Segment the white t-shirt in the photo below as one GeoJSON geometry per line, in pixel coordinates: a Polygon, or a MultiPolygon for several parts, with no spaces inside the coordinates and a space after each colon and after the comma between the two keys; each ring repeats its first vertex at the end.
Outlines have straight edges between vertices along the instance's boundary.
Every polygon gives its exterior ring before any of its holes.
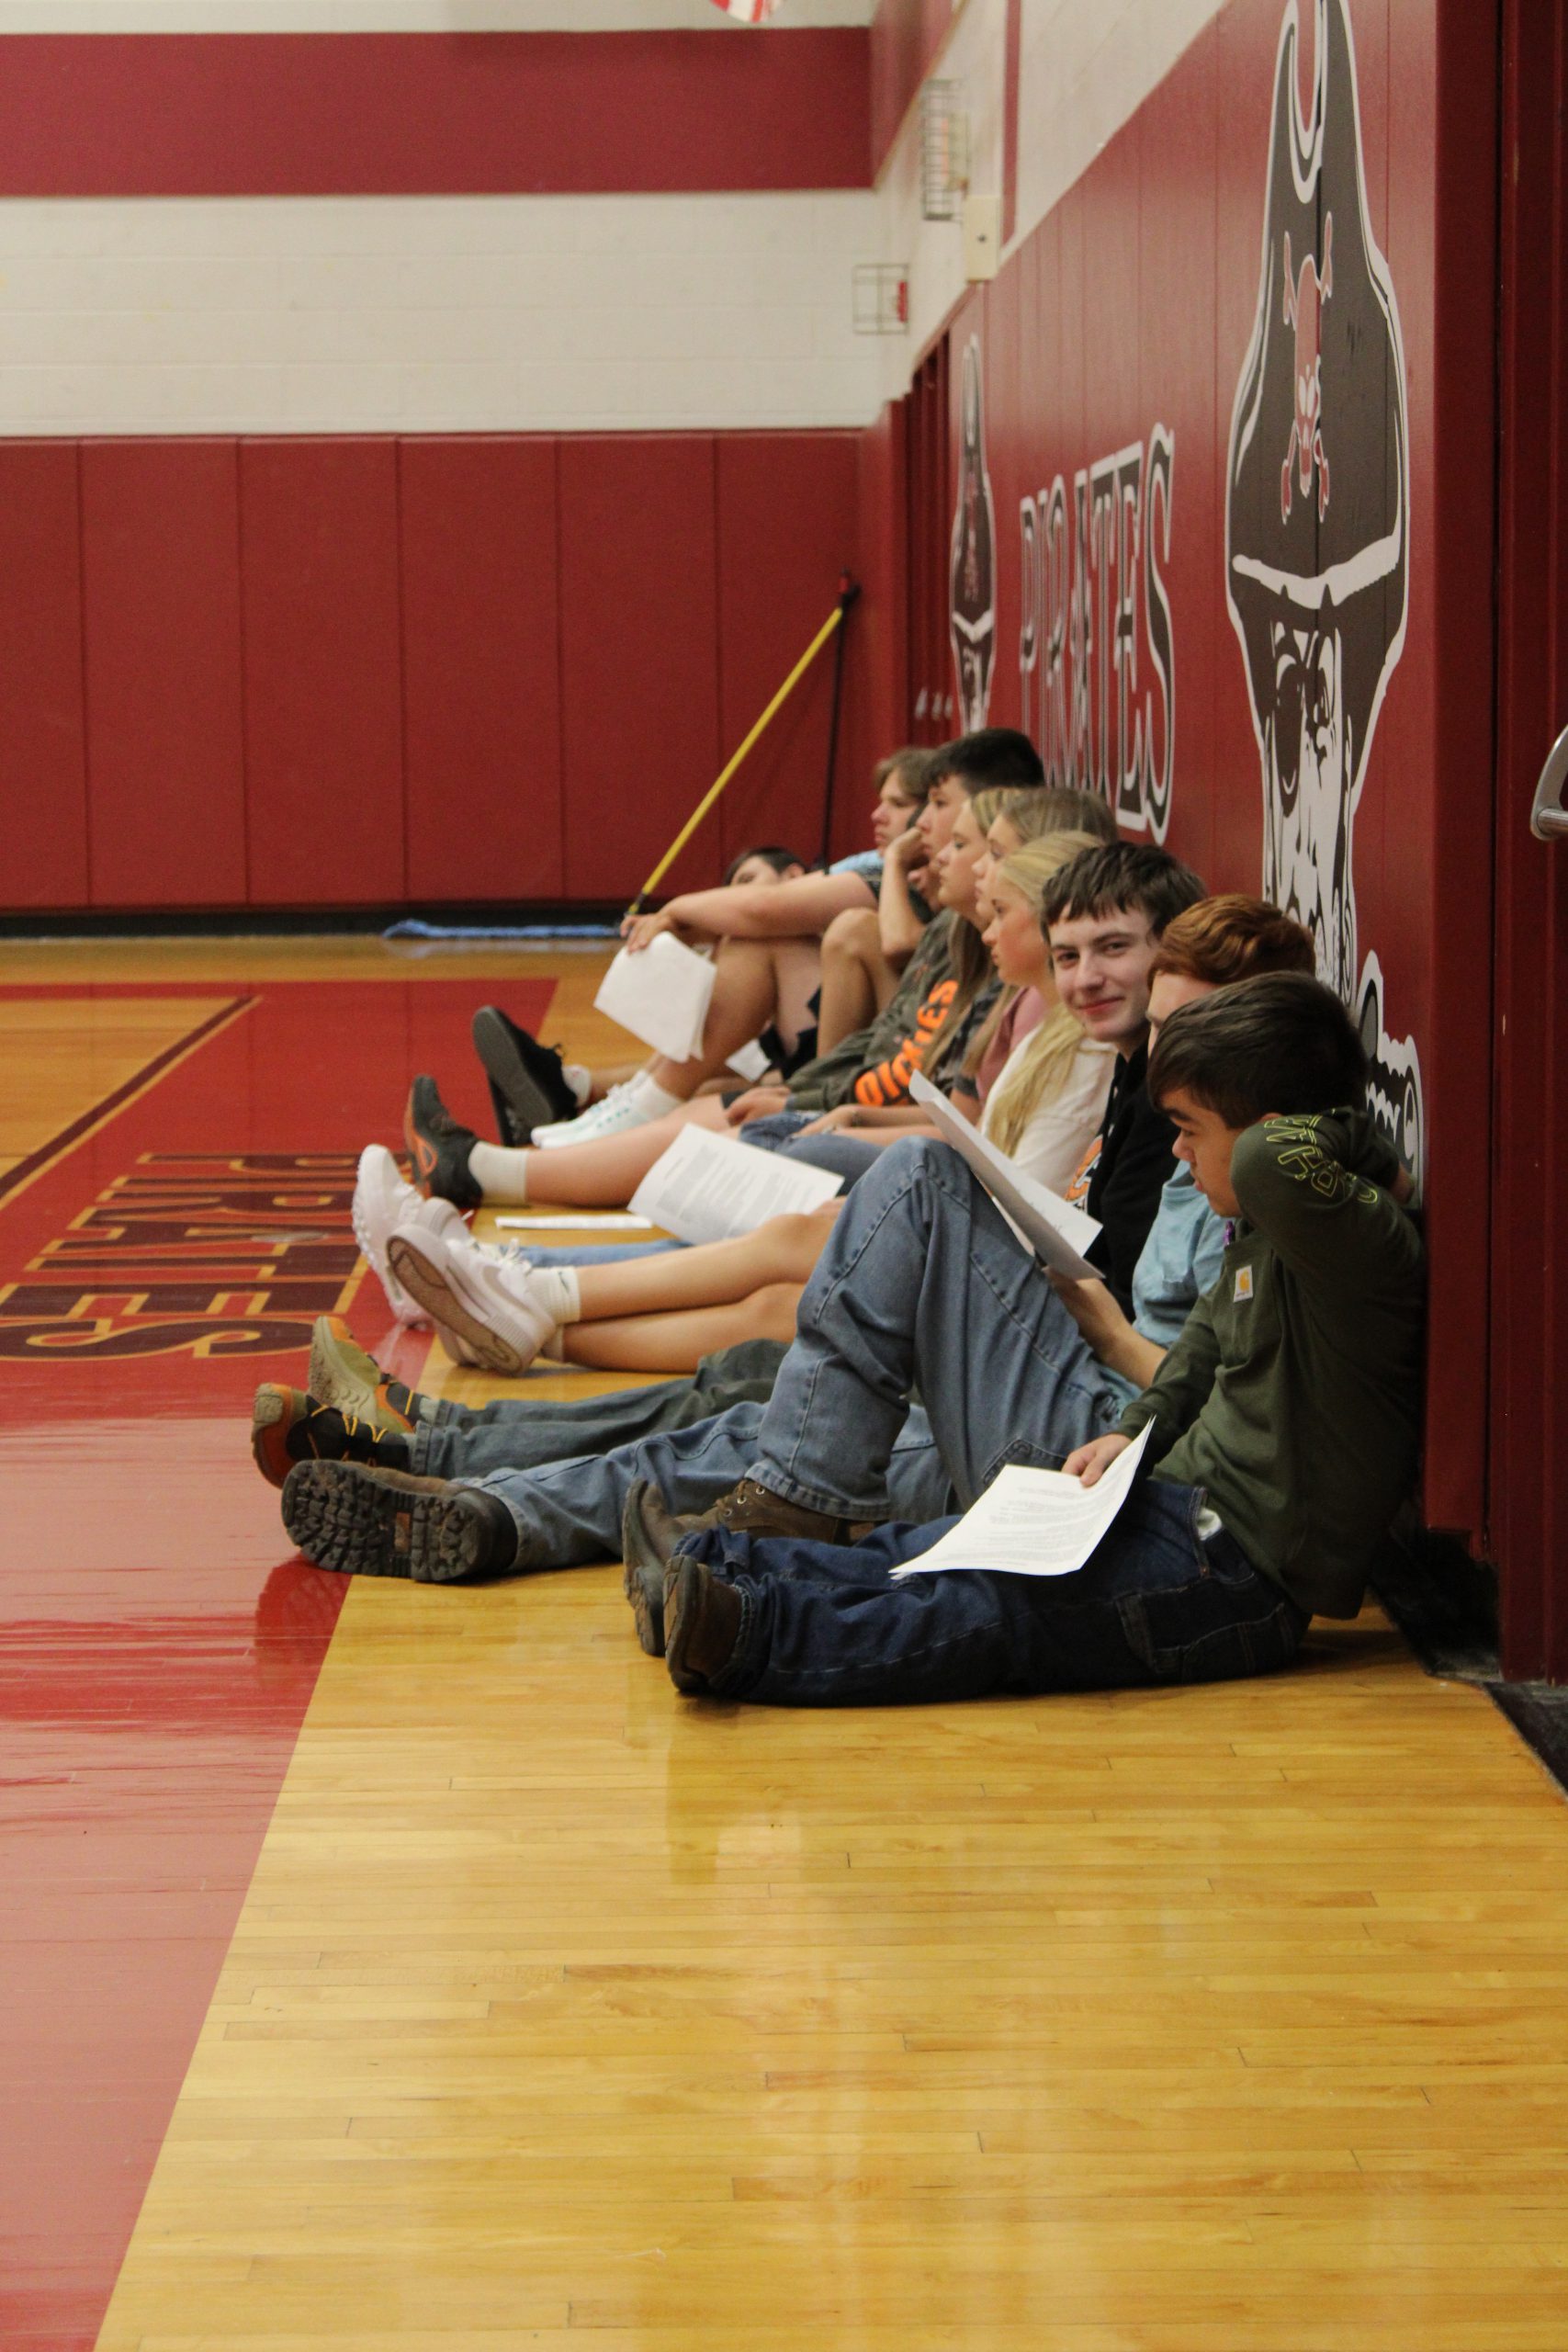
{"type": "MultiPolygon", "coordinates": [[[[1020,1169],[1054,1191],[1063,1193],[1099,1134],[1116,1060],[1114,1050],[1085,1039],[1076,1053],[1060,1092],[1033,1112],[1010,1158],[1020,1169]]],[[[988,1092],[980,1130],[992,1141],[991,1114],[1035,1034],[1032,1031],[1017,1043],[988,1092]]]]}

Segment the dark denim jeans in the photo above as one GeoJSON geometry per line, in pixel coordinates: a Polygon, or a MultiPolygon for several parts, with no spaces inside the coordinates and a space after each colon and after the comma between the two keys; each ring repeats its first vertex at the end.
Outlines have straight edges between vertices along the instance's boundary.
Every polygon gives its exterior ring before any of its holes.
{"type": "Polygon", "coordinates": [[[1230,1679],[1283,1668],[1294,1657],[1310,1619],[1279,1587],[1259,1574],[1224,1530],[1204,1544],[1197,1532],[1202,1490],[1145,1477],[1083,1569],[1065,1578],[944,1571],[893,1583],[888,1568],[926,1550],[953,1521],[885,1525],[852,1547],[705,1532],[681,1545],[727,1576],[743,1597],[742,1626],[730,1665],[713,1683],[714,1696],[778,1705],[894,1704],[1230,1679]]]}

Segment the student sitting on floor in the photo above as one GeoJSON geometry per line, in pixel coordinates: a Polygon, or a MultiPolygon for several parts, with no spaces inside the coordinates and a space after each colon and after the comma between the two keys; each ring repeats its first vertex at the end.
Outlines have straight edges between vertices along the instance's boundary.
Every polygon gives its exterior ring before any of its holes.
{"type": "MultiPolygon", "coordinates": [[[[923,803],[931,770],[931,752],[907,746],[877,764],[872,847],[812,872],[792,854],[765,848],[744,851],[731,862],[718,888],[678,895],[655,915],[627,917],[622,927],[629,947],[641,949],[659,930],[720,943],[717,1025],[728,1033],[729,999],[750,1003],[771,984],[776,1011],[757,1037],[783,1072],[815,1053],[818,984],[827,980],[832,999],[830,1015],[846,1027],[845,1012],[860,1002],[860,987],[839,969],[829,981],[821,952],[826,935],[840,920],[862,913],[875,924],[880,896],[908,903],[917,935],[930,910],[910,895],[919,886],[907,852],[892,882],[887,882],[884,861],[892,843],[907,839],[919,851],[919,837],[911,831],[923,803]],[[766,859],[788,888],[765,901],[737,895],[753,882],[773,878],[757,869],[766,859]]],[[[502,1144],[526,1146],[535,1131],[573,1122],[614,1094],[624,1111],[627,1090],[656,1067],[648,1059],[599,1071],[569,1062],[493,1006],[481,1007],[472,1022],[475,1048],[485,1069],[502,1144]]]]}
{"type": "MultiPolygon", "coordinates": [[[[1061,1577],[941,1572],[893,1583],[887,1570],[925,1552],[946,1526],[882,1527],[848,1547],[700,1528],[679,1537],[664,1592],[667,1667],[684,1692],[775,1704],[881,1703],[1235,1678],[1289,1664],[1313,1615],[1355,1616],[1373,1555],[1416,1473],[1422,1348],[1424,1253],[1406,1204],[1412,1181],[1363,1109],[1366,1058],[1341,1001],[1314,978],[1279,974],[1239,982],[1170,1016],[1150,1064],[1149,1092],[1178,1127],[1178,1148],[1214,1210],[1235,1225],[1217,1283],[1198,1305],[1150,1386],[1123,1409],[1118,1428],[1077,1448],[1063,1466],[1089,1485],[1152,1422],[1153,1462],[1081,1571],[1061,1577]]],[[[831,1498],[843,1519],[876,1512],[877,1498],[849,1476],[831,1498]]]]}
{"type": "MultiPolygon", "coordinates": [[[[1072,1320],[954,1153],[905,1139],[852,1193],[825,1258],[841,1270],[840,1236],[853,1231],[847,1248],[883,1343],[903,1368],[882,1375],[871,1410],[886,1415],[890,1501],[902,1516],[927,1519],[944,1508],[954,1485],[966,1500],[977,1490],[967,1465],[976,1449],[1036,1431],[1032,1392],[1043,1364],[1056,1458],[1111,1419],[1064,1340],[1072,1320]],[[919,1385],[942,1430],[945,1461],[920,1408],[906,1411],[910,1386],[919,1385]],[[956,1171],[953,1183],[910,1184],[908,1170],[931,1165],[956,1171]],[[1025,1380],[1023,1406],[1012,1412],[1017,1379],[1025,1380]]],[[[515,1473],[504,1467],[501,1428],[469,1435],[420,1417],[407,1437],[410,1490],[393,1430],[367,1455],[361,1440],[321,1424],[321,1464],[302,1462],[285,1496],[286,1526],[312,1559],[335,1569],[437,1580],[600,1559],[616,1551],[620,1505],[635,1484],[652,1477],[677,1509],[701,1509],[735,1484],[756,1456],[761,1414],[748,1404],[592,1459],[515,1473]],[[454,1482],[418,1476],[442,1469],[454,1482]]],[[[1050,881],[1043,911],[1061,949],[1064,1001],[1083,998],[1121,1063],[1119,1101],[1096,1160],[1090,1203],[1106,1205],[1106,1271],[1120,1305],[1173,1167],[1169,1123],[1148,1117],[1141,1089],[1151,966],[1168,922],[1201,897],[1201,884],[1164,851],[1117,845],[1084,854],[1050,881]]],[[[1185,1300],[1172,1321],[1143,1329],[1168,1344],[1185,1314],[1185,1300]]]]}
{"type": "MultiPolygon", "coordinates": [[[[861,1077],[899,1054],[917,1035],[919,1015],[934,989],[952,976],[953,922],[941,911],[927,926],[893,999],[874,1023],[796,1071],[784,1087],[753,1089],[728,1102],[712,1094],[687,1101],[664,1115],[580,1145],[554,1145],[547,1152],[488,1145],[450,1115],[431,1077],[421,1075],[411,1087],[404,1116],[404,1136],[420,1187],[466,1210],[488,1203],[595,1206],[624,1204],[649,1168],[689,1120],[726,1133],[758,1115],[793,1110],[811,1114],[853,1099],[861,1077]]],[[[1014,791],[1039,783],[1040,762],[1026,739],[1010,730],[990,730],[943,747],[918,825],[933,863],[949,842],[956,816],[974,790],[1014,791]]],[[[1071,809],[1079,796],[1059,796],[1064,809],[1071,809]]],[[[735,1034],[744,1039],[756,1032],[741,1024],[735,1034]]]]}
{"type": "MultiPolygon", "coordinates": [[[[388,1243],[389,1257],[373,1259],[395,1308],[406,1293],[430,1312],[449,1355],[519,1373],[541,1346],[556,1343],[565,1361],[603,1368],[692,1370],[716,1351],[754,1339],[792,1339],[800,1294],[839,1209],[836,1200],[816,1213],[775,1217],[735,1240],[604,1264],[534,1266],[518,1251],[472,1242],[452,1211],[453,1232],[430,1230],[429,1210],[389,1168],[381,1180],[400,1187],[406,1204],[388,1243]]],[[[986,931],[1001,979],[1032,996],[1037,1018],[998,1072],[983,1108],[982,1131],[1026,1172],[1055,1187],[1065,1182],[1098,1131],[1110,1076],[1110,1050],[1089,1044],[1075,1017],[1054,1001],[1041,922],[1043,895],[1051,877],[1091,844],[1082,834],[1053,833],[1029,844],[992,876],[1001,906],[986,931]]],[[[256,1392],[252,1441],[259,1467],[278,1485],[296,1459],[379,1459],[368,1423],[350,1433],[332,1400],[269,1383],[256,1392]]],[[[964,862],[955,837],[950,872],[964,862]]]]}

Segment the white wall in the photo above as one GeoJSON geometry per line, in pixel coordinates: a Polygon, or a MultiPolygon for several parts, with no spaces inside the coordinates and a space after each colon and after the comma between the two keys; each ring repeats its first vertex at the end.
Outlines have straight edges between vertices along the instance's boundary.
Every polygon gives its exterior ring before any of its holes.
{"type": "MultiPolygon", "coordinates": [[[[1014,248],[1045,217],[1224,5],[1224,0],[1021,0],[1018,178],[1014,248]]],[[[959,225],[926,222],[920,217],[919,119],[913,110],[879,181],[880,258],[910,263],[910,327],[908,336],[883,343],[883,397],[895,397],[906,389],[913,360],[965,291],[959,225]]],[[[932,74],[963,83],[971,124],[973,187],[977,192],[1001,194],[1006,0],[965,0],[932,74]]]]}
{"type": "Polygon", "coordinates": [[[874,251],[876,198],[869,192],[706,196],[39,200],[0,201],[0,435],[603,429],[861,425],[876,413],[880,346],[852,332],[851,262],[874,251]]]}

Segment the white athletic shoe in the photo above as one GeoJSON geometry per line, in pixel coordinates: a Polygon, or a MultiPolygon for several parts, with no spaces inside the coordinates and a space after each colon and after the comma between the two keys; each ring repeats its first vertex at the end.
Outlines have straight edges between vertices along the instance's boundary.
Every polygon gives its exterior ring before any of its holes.
{"type": "Polygon", "coordinates": [[[417,1225],[427,1230],[467,1237],[467,1226],[458,1212],[446,1200],[423,1198],[413,1186],[404,1181],[393,1154],[382,1145],[371,1144],[360,1155],[352,1210],[353,1228],[360,1249],[379,1279],[396,1320],[406,1326],[426,1328],[430,1317],[400,1285],[388,1265],[387,1246],[392,1232],[400,1225],[417,1225]]]}
{"type": "Polygon", "coordinates": [[[471,1242],[431,1231],[427,1226],[412,1222],[399,1227],[389,1238],[387,1250],[391,1271],[402,1287],[432,1317],[445,1340],[448,1334],[468,1348],[478,1363],[492,1373],[517,1374],[525,1370],[556,1336],[556,1317],[540,1304],[531,1272],[491,1256],[471,1242]]]}
{"type": "Polygon", "coordinates": [[[611,1090],[603,1099],[573,1120],[534,1129],[533,1147],[549,1148],[594,1141],[649,1124],[680,1106],[680,1099],[656,1085],[645,1071],[611,1090]]]}

